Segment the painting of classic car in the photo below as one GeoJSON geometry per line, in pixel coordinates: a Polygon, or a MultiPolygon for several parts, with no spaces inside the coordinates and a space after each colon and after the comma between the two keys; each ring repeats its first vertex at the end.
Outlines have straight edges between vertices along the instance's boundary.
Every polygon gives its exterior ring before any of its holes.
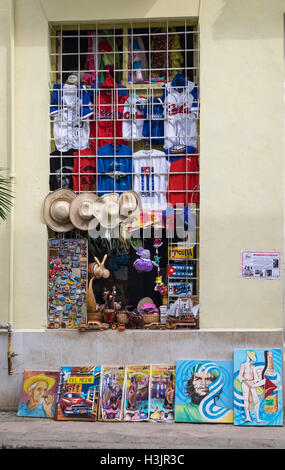
{"type": "Polygon", "coordinates": [[[55,420],[71,420],[96,421],[98,408],[100,378],[101,366],[75,367],[69,366],[61,367],[60,375],[60,379],[57,392],[57,397],[55,413],[55,420]]]}
{"type": "Polygon", "coordinates": [[[79,393],[67,392],[60,399],[60,406],[65,416],[83,414],[92,412],[93,402],[85,398],[79,393]]]}

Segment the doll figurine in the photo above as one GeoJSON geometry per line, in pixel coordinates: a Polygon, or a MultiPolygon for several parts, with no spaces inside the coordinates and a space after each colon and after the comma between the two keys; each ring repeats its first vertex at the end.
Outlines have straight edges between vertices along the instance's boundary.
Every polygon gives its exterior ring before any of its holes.
{"type": "Polygon", "coordinates": [[[139,257],[138,259],[134,261],[133,265],[135,269],[139,272],[148,272],[152,271],[154,264],[152,260],[151,262],[150,255],[150,251],[141,247],[136,253],[139,257]]]}

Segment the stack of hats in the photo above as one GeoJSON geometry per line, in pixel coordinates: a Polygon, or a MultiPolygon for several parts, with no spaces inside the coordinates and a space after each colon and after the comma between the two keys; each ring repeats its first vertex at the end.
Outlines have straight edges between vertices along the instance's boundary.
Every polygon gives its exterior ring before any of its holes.
{"type": "Polygon", "coordinates": [[[98,225],[109,230],[114,228],[121,224],[125,230],[133,231],[140,228],[139,218],[140,210],[140,199],[138,194],[131,190],[123,192],[120,196],[118,193],[109,193],[105,194],[100,197],[96,194],[89,192],[85,192],[77,194],[73,191],[69,189],[58,189],[48,194],[44,202],[43,215],[46,225],[55,232],[67,232],[76,228],[84,231],[97,229],[98,225]]]}

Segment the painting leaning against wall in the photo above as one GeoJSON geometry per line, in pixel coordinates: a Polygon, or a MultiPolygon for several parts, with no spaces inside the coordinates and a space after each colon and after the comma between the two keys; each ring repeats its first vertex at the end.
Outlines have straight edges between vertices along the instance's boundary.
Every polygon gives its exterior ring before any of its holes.
{"type": "Polygon", "coordinates": [[[259,350],[249,349],[247,350],[234,350],[234,424],[246,426],[252,425],[257,426],[283,426],[282,381],[282,349],[277,349],[259,350]]]}
{"type": "Polygon", "coordinates": [[[196,422],[219,423],[233,423],[233,361],[209,361],[181,360],[176,362],[176,377],[175,400],[175,422],[196,422]]]}

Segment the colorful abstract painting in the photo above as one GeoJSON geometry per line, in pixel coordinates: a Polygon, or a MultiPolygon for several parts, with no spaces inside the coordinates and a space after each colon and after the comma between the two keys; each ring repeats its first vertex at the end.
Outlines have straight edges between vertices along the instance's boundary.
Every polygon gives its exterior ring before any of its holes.
{"type": "Polygon", "coordinates": [[[125,391],[125,366],[104,366],[103,364],[101,371],[100,394],[100,412],[99,421],[121,421],[123,418],[123,410],[125,391]]]}
{"type": "Polygon", "coordinates": [[[174,422],[174,413],[175,391],[175,373],[176,369],[175,365],[152,365],[151,368],[150,402],[150,420],[158,422],[174,422]]]}
{"type": "Polygon", "coordinates": [[[213,361],[181,360],[176,362],[176,377],[175,400],[175,422],[196,422],[219,423],[233,423],[233,361],[213,361]]]}
{"type": "Polygon", "coordinates": [[[248,426],[252,425],[257,426],[283,426],[282,382],[282,349],[257,350],[253,349],[234,350],[234,424],[239,425],[248,426]]]}
{"type": "Polygon", "coordinates": [[[126,391],[124,411],[124,421],[145,421],[149,419],[149,396],[150,374],[150,365],[130,365],[126,367],[126,391]]]}
{"type": "Polygon", "coordinates": [[[18,416],[45,418],[54,418],[56,399],[60,373],[55,371],[43,371],[25,370],[24,373],[21,394],[18,406],[18,416]]]}
{"type": "Polygon", "coordinates": [[[97,421],[97,417],[99,400],[100,378],[101,366],[81,366],[65,367],[65,366],[61,368],[60,379],[57,396],[57,400],[55,414],[55,420],[69,420],[97,421]]]}

